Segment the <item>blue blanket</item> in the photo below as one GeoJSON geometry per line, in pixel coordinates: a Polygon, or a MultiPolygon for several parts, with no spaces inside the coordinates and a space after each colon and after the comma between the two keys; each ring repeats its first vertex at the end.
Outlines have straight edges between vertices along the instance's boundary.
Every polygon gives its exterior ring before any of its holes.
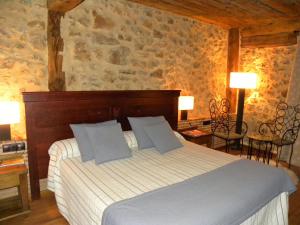
{"type": "Polygon", "coordinates": [[[289,176],[281,169],[271,167],[254,161],[246,160],[239,160],[207,173],[170,186],[158,189],[129,199],[114,203],[105,210],[103,216],[102,225],[235,225],[240,224],[259,210],[275,197],[283,192],[293,193],[296,189],[289,176]]]}

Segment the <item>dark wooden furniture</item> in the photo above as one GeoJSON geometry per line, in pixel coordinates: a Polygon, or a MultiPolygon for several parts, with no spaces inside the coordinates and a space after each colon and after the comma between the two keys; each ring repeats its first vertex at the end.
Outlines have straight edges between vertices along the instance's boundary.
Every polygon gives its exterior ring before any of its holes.
{"type": "MultiPolygon", "coordinates": [[[[0,221],[4,220],[23,214],[30,212],[29,207],[28,192],[28,188],[27,175],[28,171],[26,165],[22,164],[23,165],[15,165],[3,167],[0,167],[0,190],[16,187],[18,188],[18,196],[11,197],[6,199],[1,199],[0,204],[0,221]]],[[[0,160],[10,159],[22,157],[18,154],[14,154],[12,155],[1,155],[0,160]]]]}
{"type": "Polygon", "coordinates": [[[178,132],[188,141],[190,141],[197,144],[201,145],[205,145],[210,148],[212,147],[212,134],[209,132],[204,131],[200,130],[197,129],[197,126],[189,128],[178,130],[178,132]],[[193,130],[200,131],[202,134],[198,136],[191,135],[187,132],[185,131],[195,131],[193,130]]]}
{"type": "Polygon", "coordinates": [[[40,195],[39,179],[46,178],[47,176],[49,160],[48,149],[55,141],[73,137],[69,124],[76,123],[91,123],[109,120],[116,119],[121,123],[123,130],[129,130],[130,126],[127,117],[130,116],[154,116],[163,115],[168,121],[173,129],[177,131],[178,111],[178,98],[180,94],[180,90],[153,90],[133,91],[102,91],[80,92],[23,92],[23,99],[25,104],[26,122],[27,139],[29,166],[30,173],[31,195],[32,199],[38,199],[40,195]]]}

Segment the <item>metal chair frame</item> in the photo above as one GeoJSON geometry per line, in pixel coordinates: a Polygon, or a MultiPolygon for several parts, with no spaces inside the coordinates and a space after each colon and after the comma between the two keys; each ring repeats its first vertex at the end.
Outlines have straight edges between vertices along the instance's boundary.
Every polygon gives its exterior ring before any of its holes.
{"type": "Polygon", "coordinates": [[[284,102],[280,102],[277,106],[276,111],[275,118],[273,121],[260,124],[259,129],[259,133],[263,135],[272,135],[273,138],[272,145],[276,146],[276,152],[277,156],[276,163],[277,167],[281,156],[283,146],[291,146],[291,150],[289,158],[289,169],[291,165],[291,159],[293,154],[294,148],[294,144],[298,136],[300,128],[300,105],[291,106],[284,102]]]}
{"type": "Polygon", "coordinates": [[[232,120],[232,116],[230,114],[230,108],[231,108],[229,100],[225,98],[218,102],[216,99],[211,99],[209,103],[210,114],[211,118],[211,127],[212,135],[219,138],[223,139],[226,143],[226,152],[229,152],[230,148],[230,145],[232,141],[241,141],[241,144],[240,149],[241,153],[239,154],[242,154],[243,148],[243,140],[248,130],[248,126],[246,122],[244,121],[243,120],[242,130],[242,134],[241,132],[242,137],[238,139],[231,139],[230,136],[231,133],[235,133],[236,127],[236,121],[232,120]],[[225,134],[225,138],[220,137],[215,135],[216,132],[225,134]]]}

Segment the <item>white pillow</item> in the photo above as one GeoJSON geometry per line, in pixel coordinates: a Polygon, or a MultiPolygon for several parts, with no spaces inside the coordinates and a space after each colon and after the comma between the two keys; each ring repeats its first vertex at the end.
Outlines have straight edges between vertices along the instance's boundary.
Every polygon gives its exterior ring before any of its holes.
{"type": "Polygon", "coordinates": [[[138,147],[137,140],[133,132],[134,131],[129,130],[131,131],[124,131],[123,133],[126,141],[130,149],[131,148],[136,148],[138,147]]]}
{"type": "MultiPolygon", "coordinates": [[[[56,160],[61,160],[69,158],[81,156],[80,155],[79,147],[75,138],[70,138],[72,139],[66,139],[54,142],[50,147],[48,152],[50,156],[55,156],[56,160]]],[[[125,139],[130,149],[131,148],[135,148],[139,145],[137,145],[137,141],[133,132],[131,131],[126,131],[124,132],[123,132],[125,139]]]]}
{"type": "Polygon", "coordinates": [[[175,131],[174,132],[176,137],[181,140],[185,140],[185,139],[179,132],[175,131]]]}

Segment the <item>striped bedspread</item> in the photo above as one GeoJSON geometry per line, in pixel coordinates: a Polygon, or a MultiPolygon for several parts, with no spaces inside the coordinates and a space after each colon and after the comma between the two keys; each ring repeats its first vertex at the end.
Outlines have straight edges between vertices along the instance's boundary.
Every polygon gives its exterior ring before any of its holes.
{"type": "MultiPolygon", "coordinates": [[[[53,145],[49,151],[50,156],[50,160],[48,176],[48,188],[55,192],[57,203],[60,211],[63,215],[72,225],[79,224],[85,225],[92,224],[101,224],[102,215],[105,209],[110,205],[115,202],[133,197],[149,191],[170,185],[207,172],[239,159],[239,157],[233,156],[184,141],[184,147],[161,155],[153,149],[143,150],[144,151],[133,150],[133,157],[128,159],[114,161],[96,166],[93,160],[82,164],[80,159],[77,145],[73,138],[62,142],[58,142],[53,145]]],[[[279,225],[288,224],[288,194],[284,193],[275,198],[263,208],[254,215],[241,224],[246,225],[257,225],[261,224],[270,225],[279,225]]]]}

